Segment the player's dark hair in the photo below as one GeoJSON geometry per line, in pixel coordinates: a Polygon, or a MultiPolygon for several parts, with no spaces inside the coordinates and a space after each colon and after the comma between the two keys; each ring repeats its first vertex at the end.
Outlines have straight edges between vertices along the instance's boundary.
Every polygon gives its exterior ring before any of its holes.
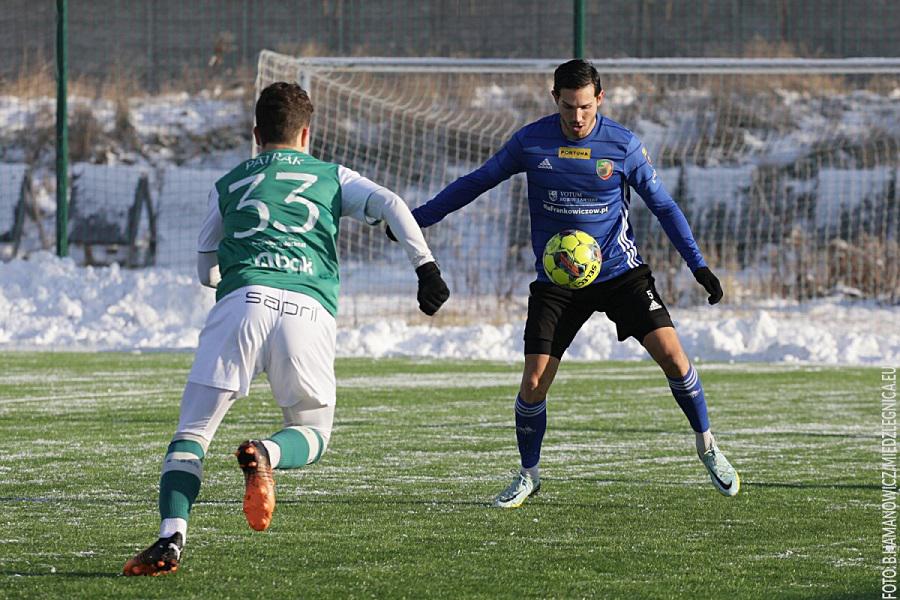
{"type": "Polygon", "coordinates": [[[599,95],[602,89],[599,73],[592,63],[581,59],[574,59],[558,66],[554,73],[554,82],[553,91],[558,94],[561,89],[579,89],[591,84],[594,86],[594,96],[599,95]]]}
{"type": "Polygon", "coordinates": [[[262,144],[284,144],[292,142],[296,137],[302,128],[309,126],[313,110],[313,106],[306,91],[297,84],[282,81],[273,83],[266,87],[261,93],[255,108],[256,124],[262,144]]]}

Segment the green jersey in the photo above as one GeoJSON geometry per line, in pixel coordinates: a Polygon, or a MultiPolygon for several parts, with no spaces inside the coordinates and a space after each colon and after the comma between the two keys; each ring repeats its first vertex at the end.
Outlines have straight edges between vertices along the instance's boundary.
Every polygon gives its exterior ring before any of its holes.
{"type": "Polygon", "coordinates": [[[216,251],[222,280],[217,287],[216,300],[237,289],[249,285],[261,285],[303,293],[317,299],[333,316],[337,313],[339,282],[337,243],[340,216],[351,216],[364,220],[367,199],[373,192],[384,189],[356,173],[339,165],[322,161],[297,150],[272,150],[245,161],[216,182],[210,197],[210,211],[202,228],[198,248],[200,252],[216,251]]]}

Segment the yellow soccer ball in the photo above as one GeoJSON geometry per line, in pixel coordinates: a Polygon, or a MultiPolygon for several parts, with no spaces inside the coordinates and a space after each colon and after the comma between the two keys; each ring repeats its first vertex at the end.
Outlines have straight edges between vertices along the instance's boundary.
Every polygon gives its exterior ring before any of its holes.
{"type": "Polygon", "coordinates": [[[583,231],[571,229],[561,232],[551,237],[545,247],[542,260],[545,273],[552,282],[562,287],[570,289],[577,289],[587,286],[595,280],[600,271],[602,260],[600,246],[593,237],[583,231]]]}

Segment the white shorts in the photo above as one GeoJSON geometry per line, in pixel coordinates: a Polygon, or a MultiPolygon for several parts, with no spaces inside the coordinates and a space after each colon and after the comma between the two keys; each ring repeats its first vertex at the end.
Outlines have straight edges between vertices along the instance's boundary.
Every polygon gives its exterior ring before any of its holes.
{"type": "Polygon", "coordinates": [[[188,381],[207,386],[236,392],[239,398],[247,395],[253,378],[260,372],[266,372],[275,399],[280,406],[289,407],[301,402],[304,408],[334,406],[336,385],[333,366],[335,353],[336,326],[334,317],[314,298],[300,293],[252,284],[233,291],[217,302],[210,312],[200,336],[198,347],[188,381]]]}

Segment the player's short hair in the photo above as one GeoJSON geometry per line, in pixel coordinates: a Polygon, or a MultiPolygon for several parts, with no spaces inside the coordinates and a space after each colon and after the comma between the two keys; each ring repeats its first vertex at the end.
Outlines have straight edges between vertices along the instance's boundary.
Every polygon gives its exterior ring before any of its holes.
{"type": "Polygon", "coordinates": [[[297,84],[280,81],[271,84],[262,91],[255,107],[256,125],[259,131],[260,141],[264,144],[270,143],[279,144],[292,142],[303,128],[309,126],[312,114],[314,109],[307,92],[297,84]]]}
{"type": "Polygon", "coordinates": [[[553,91],[559,95],[560,89],[580,89],[593,83],[595,95],[599,95],[602,89],[599,73],[591,62],[580,59],[573,59],[558,66],[554,73],[554,82],[553,91]]]}

